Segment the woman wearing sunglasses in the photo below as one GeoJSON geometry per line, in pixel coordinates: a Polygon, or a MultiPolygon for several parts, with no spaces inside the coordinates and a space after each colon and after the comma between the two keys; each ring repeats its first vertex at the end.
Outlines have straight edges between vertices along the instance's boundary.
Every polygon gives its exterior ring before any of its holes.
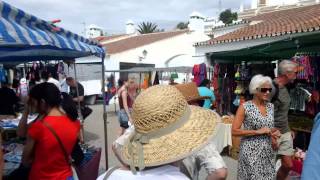
{"type": "Polygon", "coordinates": [[[275,177],[275,156],[274,152],[276,139],[279,134],[279,131],[273,130],[274,126],[274,115],[273,104],[269,103],[270,98],[273,88],[271,77],[260,75],[256,75],[251,80],[249,87],[250,94],[253,94],[253,99],[244,103],[245,104],[239,106],[232,127],[232,134],[235,136],[242,136],[241,140],[239,156],[238,171],[238,179],[252,180],[261,179],[267,180],[268,179],[273,180],[275,177]]]}

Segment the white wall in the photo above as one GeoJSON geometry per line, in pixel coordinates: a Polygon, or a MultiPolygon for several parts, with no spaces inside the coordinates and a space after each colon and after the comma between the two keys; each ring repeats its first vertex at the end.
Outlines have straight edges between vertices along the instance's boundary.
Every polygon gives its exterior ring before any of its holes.
{"type": "Polygon", "coordinates": [[[101,29],[96,28],[92,28],[88,30],[87,29],[86,34],[87,38],[95,38],[100,36],[103,35],[103,30],[101,29]]]}
{"type": "Polygon", "coordinates": [[[251,9],[256,9],[258,6],[258,0],[252,0],[251,3],[251,9]]]}
{"type": "MultiPolygon", "coordinates": [[[[190,32],[167,39],[160,41],[134,49],[115,54],[111,54],[108,58],[108,55],[105,62],[106,70],[119,70],[119,63],[122,62],[134,63],[155,64],[155,68],[166,67],[189,66],[191,67],[195,64],[205,62],[205,58],[201,57],[194,57],[195,53],[195,47],[192,45],[196,42],[209,40],[210,38],[203,33],[195,32],[190,32]],[[146,58],[139,62],[139,56],[142,56],[142,51],[146,50],[147,52],[146,58]]],[[[116,75],[116,79],[120,78],[119,77],[118,72],[116,75]]]]}
{"type": "MultiPolygon", "coordinates": [[[[113,68],[119,69],[119,62],[140,63],[151,64],[155,64],[155,67],[166,67],[165,62],[175,56],[184,54],[184,64],[192,64],[192,57],[195,53],[195,49],[193,46],[194,43],[200,40],[199,38],[199,34],[195,33],[189,33],[191,34],[184,33],[184,34],[176,36],[175,37],[160,41],[147,45],[119,53],[110,55],[110,58],[108,63],[109,65],[108,69],[113,68]],[[141,57],[144,50],[148,51],[147,52],[146,58],[139,62],[139,56],[141,57]]],[[[209,40],[210,38],[206,35],[207,39],[201,39],[204,40],[209,40]]],[[[178,56],[179,58],[183,58],[178,56]]]]}
{"type": "Polygon", "coordinates": [[[284,5],[294,4],[298,3],[299,0],[288,0],[290,1],[286,0],[267,0],[267,6],[271,6],[284,5]]]}

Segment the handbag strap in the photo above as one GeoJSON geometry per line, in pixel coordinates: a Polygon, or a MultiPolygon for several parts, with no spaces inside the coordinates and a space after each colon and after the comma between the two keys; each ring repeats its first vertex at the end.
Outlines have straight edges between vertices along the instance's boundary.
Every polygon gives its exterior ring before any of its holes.
{"type": "Polygon", "coordinates": [[[43,125],[47,127],[54,136],[58,142],[64,154],[66,162],[70,165],[72,165],[72,161],[65,148],[61,140],[53,128],[46,122],[41,120],[41,121],[43,124],[43,125]]]}

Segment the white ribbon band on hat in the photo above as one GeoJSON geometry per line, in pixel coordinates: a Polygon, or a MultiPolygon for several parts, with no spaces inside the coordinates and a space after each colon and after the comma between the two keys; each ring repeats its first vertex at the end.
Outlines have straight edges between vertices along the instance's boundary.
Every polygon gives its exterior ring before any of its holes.
{"type": "Polygon", "coordinates": [[[169,125],[168,127],[162,128],[152,132],[144,134],[135,131],[133,135],[130,140],[128,147],[128,151],[130,156],[130,166],[131,170],[135,175],[136,171],[134,164],[133,153],[133,143],[137,144],[136,145],[136,151],[138,154],[138,166],[139,170],[141,170],[145,168],[143,150],[143,144],[148,144],[150,140],[150,139],[157,138],[169,134],[173,132],[177,129],[183,126],[189,119],[191,114],[191,110],[189,106],[186,106],[186,108],[184,112],[180,118],[174,122],[169,125]]]}

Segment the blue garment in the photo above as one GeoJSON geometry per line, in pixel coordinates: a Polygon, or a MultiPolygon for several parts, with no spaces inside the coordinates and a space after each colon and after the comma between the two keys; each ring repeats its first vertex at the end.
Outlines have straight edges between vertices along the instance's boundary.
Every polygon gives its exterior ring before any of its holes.
{"type": "Polygon", "coordinates": [[[211,102],[215,101],[215,96],[213,92],[213,91],[206,87],[198,87],[198,91],[200,96],[206,96],[210,97],[210,99],[206,99],[204,102],[203,107],[204,108],[210,109],[211,105],[211,102]]]}
{"type": "Polygon", "coordinates": [[[2,83],[6,82],[6,77],[4,69],[0,67],[0,82],[2,83]]]}
{"type": "Polygon", "coordinates": [[[303,169],[301,179],[304,180],[319,180],[320,178],[320,140],[319,142],[320,136],[320,113],[318,113],[314,120],[314,124],[311,136],[311,138],[308,150],[306,156],[306,158],[303,164],[303,169]]]}

